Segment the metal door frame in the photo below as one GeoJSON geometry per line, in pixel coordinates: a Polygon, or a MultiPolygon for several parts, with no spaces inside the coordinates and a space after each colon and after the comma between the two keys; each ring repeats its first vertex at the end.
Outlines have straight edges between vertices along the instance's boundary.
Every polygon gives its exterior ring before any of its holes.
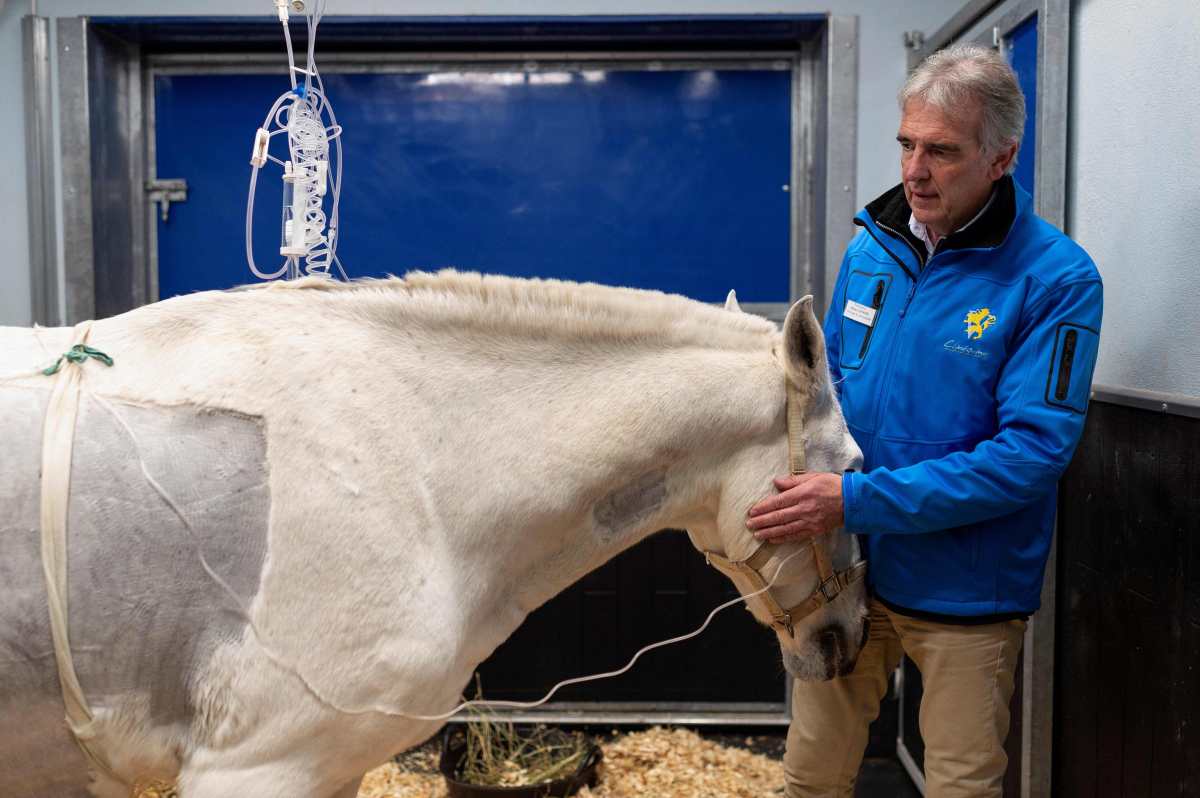
{"type": "MultiPolygon", "coordinates": [[[[1035,173],[1035,213],[1065,232],[1069,69],[1070,0],[972,0],[929,38],[918,32],[909,33],[908,71],[912,71],[926,56],[955,42],[975,42],[998,48],[1017,26],[1036,14],[1038,18],[1037,44],[1038,54],[1035,173]]],[[[1054,658],[1057,534],[1051,545],[1041,597],[1042,607],[1028,623],[1023,646],[1022,757],[1021,798],[1048,798],[1051,794],[1054,698],[1054,658]]],[[[924,779],[904,741],[904,726],[902,714],[897,741],[898,756],[924,795],[924,779]]]]}
{"type": "Polygon", "coordinates": [[[57,324],[60,316],[57,263],[57,209],[55,201],[55,177],[53,173],[53,154],[54,150],[51,75],[51,30],[46,18],[27,16],[22,19],[24,88],[25,92],[25,130],[26,182],[28,191],[31,295],[31,319],[33,323],[48,326],[57,324]]]}
{"type": "MultiPolygon", "coordinates": [[[[30,197],[52,197],[61,190],[61,219],[54,218],[52,200],[47,200],[48,213],[30,214],[35,319],[47,324],[73,324],[106,311],[97,307],[97,285],[114,276],[109,261],[125,259],[131,267],[119,273],[121,297],[129,306],[107,310],[115,313],[157,299],[157,209],[145,196],[145,185],[155,179],[153,77],[171,72],[284,71],[282,52],[168,54],[144,55],[140,46],[98,36],[88,17],[58,18],[52,29],[45,17],[28,17],[24,44],[27,64],[27,121],[33,134],[27,156],[30,197]],[[104,151],[122,154],[127,173],[114,196],[112,174],[105,193],[97,190],[95,170],[104,151]],[[93,235],[110,224],[121,224],[132,236],[111,246],[93,235]],[[119,77],[115,85],[98,85],[98,71],[119,77]],[[65,306],[46,295],[57,287],[65,306]],[[97,118],[102,115],[103,139],[97,139],[97,118]]],[[[551,64],[655,69],[712,68],[779,68],[792,70],[790,265],[791,300],[810,293],[823,308],[829,299],[841,252],[853,236],[856,185],[858,17],[826,15],[816,33],[787,50],[619,52],[571,50],[490,53],[482,43],[480,51],[424,53],[324,53],[319,59],[327,71],[413,71],[445,66],[459,70],[551,64]]],[[[550,704],[545,711],[518,716],[545,722],[736,724],[785,726],[791,721],[791,676],[787,676],[780,703],[550,704]]],[[[790,303],[745,303],[742,308],[781,322],[790,303]]]]}

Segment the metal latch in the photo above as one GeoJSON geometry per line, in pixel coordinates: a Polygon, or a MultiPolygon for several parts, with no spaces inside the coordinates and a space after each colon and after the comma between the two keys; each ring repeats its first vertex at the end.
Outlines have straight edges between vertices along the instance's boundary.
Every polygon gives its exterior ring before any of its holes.
{"type": "Polygon", "coordinates": [[[167,222],[168,218],[169,207],[172,202],[183,202],[187,200],[188,187],[185,179],[158,179],[145,182],[145,189],[150,202],[159,204],[162,222],[167,222]]]}

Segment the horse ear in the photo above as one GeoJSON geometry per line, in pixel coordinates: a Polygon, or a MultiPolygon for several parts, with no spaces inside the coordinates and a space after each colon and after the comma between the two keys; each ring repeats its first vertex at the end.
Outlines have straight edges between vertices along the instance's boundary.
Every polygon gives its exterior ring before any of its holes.
{"type": "Polygon", "coordinates": [[[783,326],[784,364],[789,379],[798,387],[807,387],[819,380],[826,370],[825,351],[823,333],[812,309],[813,296],[809,295],[794,303],[788,313],[783,326]]]}
{"type": "Polygon", "coordinates": [[[725,310],[735,312],[741,312],[740,306],[738,304],[735,290],[730,290],[725,301],[725,310]]]}

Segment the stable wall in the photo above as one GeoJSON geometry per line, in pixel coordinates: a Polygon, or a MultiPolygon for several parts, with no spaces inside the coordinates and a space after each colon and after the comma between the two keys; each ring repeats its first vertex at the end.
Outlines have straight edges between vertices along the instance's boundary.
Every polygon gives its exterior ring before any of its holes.
{"type": "Polygon", "coordinates": [[[1194,217],[1200,180],[1200,34],[1200,3],[1163,0],[1076,0],[1072,10],[1071,100],[1067,198],[1069,232],[1094,258],[1105,282],[1105,310],[1096,384],[1200,397],[1200,274],[1200,226],[1194,217]]]}
{"type": "MultiPolygon", "coordinates": [[[[899,181],[894,138],[898,117],[894,95],[904,79],[905,61],[902,32],[913,29],[934,30],[961,6],[961,0],[912,0],[903,4],[874,0],[836,0],[827,3],[681,0],[604,0],[475,0],[422,0],[400,3],[377,0],[329,0],[328,6],[337,14],[403,16],[516,15],[659,15],[832,13],[859,16],[859,92],[856,196],[859,206],[899,181]]],[[[136,17],[197,14],[198,5],[177,0],[169,4],[151,0],[0,0],[0,139],[10,144],[0,149],[0,173],[8,179],[0,181],[0,217],[6,220],[5,258],[0,261],[0,278],[6,289],[0,292],[0,324],[29,324],[30,303],[25,168],[21,17],[31,12],[50,17],[87,15],[136,17]]],[[[259,18],[271,18],[271,0],[254,0],[250,3],[216,0],[203,5],[205,15],[244,16],[250,7],[259,18]]],[[[347,190],[353,190],[353,174],[349,174],[347,190]]]]}

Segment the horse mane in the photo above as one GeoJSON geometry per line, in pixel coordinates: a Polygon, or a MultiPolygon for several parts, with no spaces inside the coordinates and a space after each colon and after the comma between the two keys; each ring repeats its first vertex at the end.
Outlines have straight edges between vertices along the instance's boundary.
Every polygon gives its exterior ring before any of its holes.
{"type": "Polygon", "coordinates": [[[434,273],[413,271],[400,278],[359,278],[346,282],[317,277],[270,283],[259,287],[272,292],[314,292],[353,315],[369,314],[373,321],[402,325],[417,320],[431,324],[448,323],[482,327],[491,333],[546,335],[739,349],[762,349],[779,334],[776,324],[753,314],[733,312],[684,297],[655,291],[549,279],[529,279],[445,270],[434,273]]]}

